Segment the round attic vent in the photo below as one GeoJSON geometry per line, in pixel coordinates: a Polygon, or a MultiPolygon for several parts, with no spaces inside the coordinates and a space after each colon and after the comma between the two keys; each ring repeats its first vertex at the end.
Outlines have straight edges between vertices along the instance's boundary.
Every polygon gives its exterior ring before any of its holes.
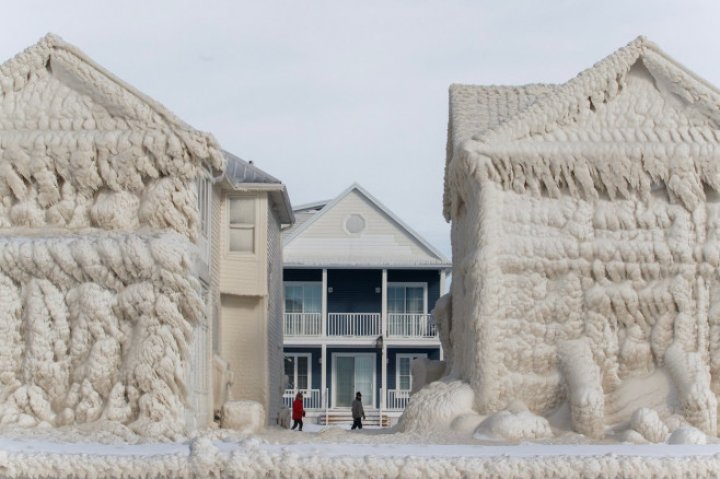
{"type": "Polygon", "coordinates": [[[356,214],[350,214],[345,220],[345,230],[350,234],[356,235],[361,233],[365,230],[366,226],[366,222],[362,215],[356,214]]]}

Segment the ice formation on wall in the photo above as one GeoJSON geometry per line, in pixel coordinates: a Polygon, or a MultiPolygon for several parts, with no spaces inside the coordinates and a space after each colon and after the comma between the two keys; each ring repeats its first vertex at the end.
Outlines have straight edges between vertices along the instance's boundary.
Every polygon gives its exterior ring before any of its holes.
{"type": "Polygon", "coordinates": [[[108,422],[125,425],[137,434],[175,439],[183,433],[185,402],[184,376],[192,325],[205,319],[190,266],[198,219],[197,200],[193,185],[203,162],[209,167],[223,168],[222,154],[212,137],[193,130],[162,107],[105,71],[72,46],[50,34],[34,46],[0,66],[0,306],[0,426],[58,426],[108,422]]]}
{"type": "Polygon", "coordinates": [[[717,435],[717,396],[720,392],[720,127],[720,92],[683,69],[642,37],[563,85],[509,88],[456,86],[451,89],[451,124],[449,133],[445,215],[452,220],[453,266],[452,295],[439,304],[437,318],[448,361],[448,379],[467,381],[474,393],[474,411],[491,415],[520,400],[532,413],[550,418],[553,426],[600,438],[624,424],[649,441],[663,440],[666,425],[658,423],[646,408],[654,411],[663,422],[676,413],[704,434],[717,435]],[[644,388],[630,391],[639,380],[644,388]]]}

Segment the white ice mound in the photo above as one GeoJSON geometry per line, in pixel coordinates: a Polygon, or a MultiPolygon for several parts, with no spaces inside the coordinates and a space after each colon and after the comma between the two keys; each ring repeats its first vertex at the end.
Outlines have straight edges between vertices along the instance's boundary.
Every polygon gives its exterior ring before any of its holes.
{"type": "Polygon", "coordinates": [[[455,418],[469,414],[476,414],[472,409],[474,398],[474,394],[471,387],[466,383],[459,381],[444,382],[438,381],[426,386],[412,396],[398,423],[398,430],[404,432],[412,432],[425,433],[443,431],[447,431],[455,418]]]}
{"type": "Polygon", "coordinates": [[[538,416],[527,410],[520,410],[518,411],[501,411],[485,419],[475,431],[474,437],[480,439],[490,438],[494,439],[511,441],[534,440],[544,439],[552,437],[553,435],[549,422],[545,417],[538,416]]]}
{"type": "Polygon", "coordinates": [[[263,405],[258,402],[249,400],[237,400],[233,401],[227,401],[222,408],[222,427],[228,429],[232,429],[248,433],[253,433],[259,431],[265,424],[265,411],[263,405]]]}
{"type": "Polygon", "coordinates": [[[640,408],[632,415],[630,423],[631,428],[638,433],[649,442],[655,443],[664,442],[669,433],[668,427],[663,422],[655,410],[647,408],[640,408]]]}
{"type": "Polygon", "coordinates": [[[668,444],[674,444],[678,445],[685,444],[698,444],[702,445],[707,443],[707,436],[701,431],[696,428],[689,426],[677,429],[673,431],[668,440],[668,444]]]}

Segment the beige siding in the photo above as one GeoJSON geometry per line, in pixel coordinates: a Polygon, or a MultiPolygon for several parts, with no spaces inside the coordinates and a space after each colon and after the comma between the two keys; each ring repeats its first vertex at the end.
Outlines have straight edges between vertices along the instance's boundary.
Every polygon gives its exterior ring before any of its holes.
{"type": "Polygon", "coordinates": [[[267,241],[268,257],[268,296],[267,300],[268,310],[267,318],[268,340],[268,364],[270,403],[268,411],[271,423],[276,418],[281,406],[281,392],[284,385],[283,356],[283,317],[282,256],[282,246],[280,234],[280,226],[277,214],[269,208],[267,241]]]}
{"type": "Polygon", "coordinates": [[[266,274],[267,248],[266,238],[267,230],[267,201],[265,193],[256,195],[256,217],[255,240],[256,250],[254,254],[230,253],[228,246],[228,201],[223,201],[222,208],[220,244],[221,251],[220,256],[222,260],[220,272],[220,290],[222,294],[248,295],[263,296],[267,294],[267,278],[266,274]]]}
{"type": "Polygon", "coordinates": [[[436,264],[438,259],[393,220],[358,191],[354,189],[297,237],[290,241],[283,251],[285,263],[306,262],[315,262],[351,264],[400,263],[420,264],[424,263],[436,264]],[[345,225],[346,219],[353,214],[361,215],[365,222],[365,228],[360,234],[353,234],[347,231],[345,225]]]}
{"type": "Polygon", "coordinates": [[[268,392],[267,347],[267,332],[266,328],[264,298],[227,295],[223,294],[221,298],[222,308],[222,334],[220,338],[222,357],[229,362],[233,375],[233,382],[230,392],[230,399],[242,399],[255,400],[268,407],[268,392]]]}

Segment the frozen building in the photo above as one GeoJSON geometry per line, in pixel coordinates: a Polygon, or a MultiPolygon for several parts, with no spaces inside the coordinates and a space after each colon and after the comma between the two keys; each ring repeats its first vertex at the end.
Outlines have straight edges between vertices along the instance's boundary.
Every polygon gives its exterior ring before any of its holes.
{"type": "MultiPolygon", "coordinates": [[[[204,427],[212,420],[214,396],[212,386],[213,350],[223,352],[215,336],[220,322],[221,292],[233,295],[246,285],[265,284],[243,290],[257,303],[277,275],[266,274],[267,254],[279,267],[279,223],[290,217],[281,186],[238,173],[237,161],[230,157],[232,168],[222,176],[226,159],[214,138],[187,125],[161,105],[130,86],[57,37],[51,35],[0,66],[0,402],[0,424],[3,428],[68,426],[169,439],[181,438],[187,430],[204,427]],[[259,264],[242,272],[254,278],[240,286],[224,276],[235,263],[233,244],[239,247],[246,265],[259,264]],[[222,216],[229,209],[236,224],[224,228],[222,216]],[[227,243],[232,254],[221,254],[227,243]],[[232,200],[242,198],[236,209],[232,200]]],[[[236,376],[231,393],[244,382],[256,389],[265,383],[267,369],[280,369],[281,351],[257,345],[255,351],[267,353],[254,358],[259,379],[236,376]]],[[[275,384],[266,384],[257,399],[269,398],[275,384]]],[[[258,320],[256,328],[265,328],[269,321],[258,320]]]]}
{"type": "Polygon", "coordinates": [[[555,421],[567,413],[572,429],[596,438],[634,415],[633,424],[649,416],[638,408],[651,408],[664,420],[674,415],[674,424],[685,422],[709,434],[717,434],[717,396],[720,384],[720,92],[662,52],[642,36],[562,85],[493,86],[451,85],[444,215],[452,224],[453,266],[452,299],[440,328],[449,331],[446,352],[450,375],[469,383],[473,393],[473,409],[482,415],[521,406],[555,421]]]}
{"type": "Polygon", "coordinates": [[[296,225],[283,231],[285,304],[284,315],[284,333],[285,373],[289,383],[284,397],[288,406],[297,391],[303,391],[310,416],[319,416],[321,421],[336,420],[349,421],[349,408],[356,392],[361,390],[368,420],[389,422],[404,409],[412,390],[411,361],[416,358],[442,359],[442,352],[434,324],[429,314],[435,302],[444,291],[450,262],[359,185],[353,185],[332,200],[295,207],[296,225]]]}

